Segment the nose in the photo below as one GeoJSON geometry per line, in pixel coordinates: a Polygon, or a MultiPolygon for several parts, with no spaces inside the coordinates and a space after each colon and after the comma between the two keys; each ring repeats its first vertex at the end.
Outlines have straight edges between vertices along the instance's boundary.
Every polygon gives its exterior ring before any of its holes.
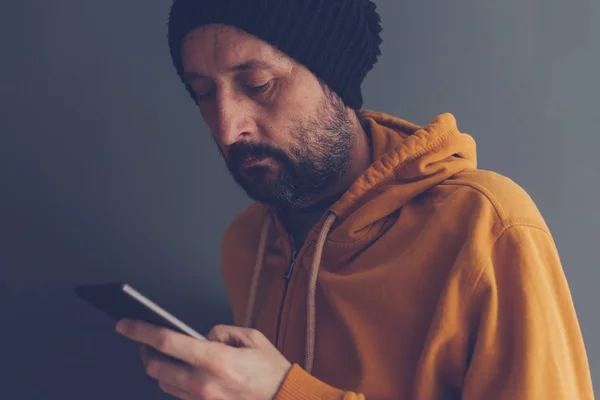
{"type": "Polygon", "coordinates": [[[249,140],[253,135],[256,129],[252,121],[251,115],[252,111],[248,100],[241,96],[237,96],[234,92],[224,90],[216,95],[215,104],[215,110],[213,133],[217,141],[221,146],[226,148],[241,140],[249,140]]]}

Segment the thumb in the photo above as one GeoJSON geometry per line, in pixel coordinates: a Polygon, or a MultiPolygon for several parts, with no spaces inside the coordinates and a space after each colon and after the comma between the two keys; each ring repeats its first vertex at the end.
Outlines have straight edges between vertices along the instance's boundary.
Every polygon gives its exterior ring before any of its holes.
{"type": "Polygon", "coordinates": [[[259,346],[264,337],[259,331],[252,329],[232,326],[224,325],[215,325],[208,334],[207,338],[212,341],[216,341],[235,347],[245,347],[250,348],[259,346]]]}

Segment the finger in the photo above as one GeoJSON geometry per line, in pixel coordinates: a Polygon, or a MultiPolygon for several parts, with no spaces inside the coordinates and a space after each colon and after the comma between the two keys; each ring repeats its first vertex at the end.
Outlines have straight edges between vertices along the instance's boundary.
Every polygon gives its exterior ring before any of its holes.
{"type": "Polygon", "coordinates": [[[151,348],[147,351],[145,367],[147,375],[159,381],[169,385],[181,388],[185,388],[192,381],[194,374],[192,367],[180,361],[159,353],[159,352],[151,348]]]}
{"type": "Polygon", "coordinates": [[[188,365],[187,364],[173,357],[164,355],[148,345],[142,344],[140,347],[140,355],[142,359],[144,367],[146,367],[149,359],[153,357],[164,358],[176,364],[188,365]]]}
{"type": "Polygon", "coordinates": [[[208,340],[216,341],[237,347],[259,347],[266,339],[263,334],[256,330],[252,329],[238,327],[225,325],[216,325],[211,330],[207,336],[208,340]]]}
{"type": "Polygon", "coordinates": [[[160,383],[159,381],[159,388],[164,392],[176,398],[183,400],[192,400],[192,397],[185,391],[175,386],[171,385],[170,385],[161,381],[160,383]]]}
{"type": "Polygon", "coordinates": [[[117,331],[130,339],[152,347],[162,353],[173,357],[192,365],[199,357],[194,353],[198,352],[194,350],[204,342],[186,335],[163,327],[159,327],[142,321],[127,320],[123,319],[117,325],[117,331]]]}

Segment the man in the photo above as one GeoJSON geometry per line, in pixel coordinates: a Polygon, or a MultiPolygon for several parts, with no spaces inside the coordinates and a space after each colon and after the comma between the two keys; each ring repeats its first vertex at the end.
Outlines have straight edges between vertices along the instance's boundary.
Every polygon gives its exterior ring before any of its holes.
{"type": "Polygon", "coordinates": [[[141,344],[147,373],[158,380],[162,390],[180,399],[520,399],[592,399],[593,395],[585,349],[568,286],[549,230],[529,196],[511,180],[476,168],[475,143],[470,136],[459,132],[452,114],[442,114],[424,128],[382,113],[362,110],[361,83],[380,55],[380,19],[370,0],[174,0],[169,21],[169,44],[176,69],[202,114],[232,174],[255,203],[237,217],[223,238],[222,271],[237,327],[219,326],[210,331],[208,343],[140,322],[122,321],[117,330],[141,344]]]}

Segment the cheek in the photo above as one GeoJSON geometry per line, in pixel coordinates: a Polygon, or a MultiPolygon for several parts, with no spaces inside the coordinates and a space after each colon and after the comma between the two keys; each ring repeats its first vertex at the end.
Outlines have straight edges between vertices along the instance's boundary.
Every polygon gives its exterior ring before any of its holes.
{"type": "Polygon", "coordinates": [[[263,108],[263,112],[256,118],[257,125],[267,140],[271,140],[281,147],[291,143],[293,138],[291,134],[294,128],[297,124],[294,121],[300,120],[302,113],[302,109],[299,109],[293,102],[289,102],[284,98],[278,98],[271,104],[263,108]]]}
{"type": "Polygon", "coordinates": [[[295,143],[297,138],[292,138],[292,133],[301,127],[309,125],[307,122],[312,121],[319,111],[319,108],[322,103],[321,98],[317,89],[313,89],[309,81],[306,85],[299,85],[293,82],[283,87],[275,102],[269,108],[269,114],[265,124],[271,126],[270,131],[280,139],[291,144],[295,143]]]}

